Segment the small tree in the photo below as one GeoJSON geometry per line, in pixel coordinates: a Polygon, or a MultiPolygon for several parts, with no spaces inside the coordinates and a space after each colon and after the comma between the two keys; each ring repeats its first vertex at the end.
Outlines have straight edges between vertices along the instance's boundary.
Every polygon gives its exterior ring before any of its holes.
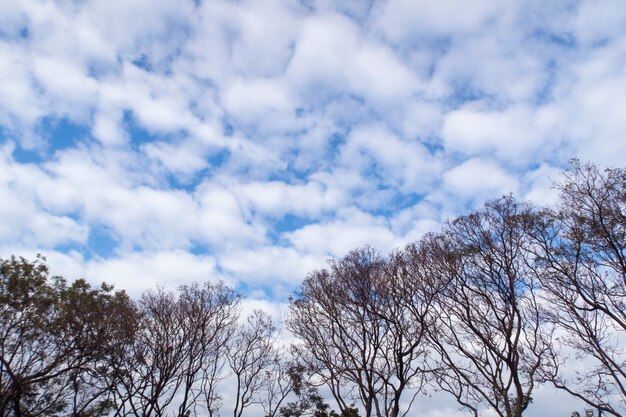
{"type": "Polygon", "coordinates": [[[298,400],[288,403],[279,409],[279,415],[282,417],[359,417],[358,409],[351,407],[347,410],[339,414],[335,410],[331,410],[329,405],[325,402],[323,397],[319,394],[318,387],[309,381],[309,373],[303,364],[296,362],[290,364],[287,371],[292,389],[298,400]]]}

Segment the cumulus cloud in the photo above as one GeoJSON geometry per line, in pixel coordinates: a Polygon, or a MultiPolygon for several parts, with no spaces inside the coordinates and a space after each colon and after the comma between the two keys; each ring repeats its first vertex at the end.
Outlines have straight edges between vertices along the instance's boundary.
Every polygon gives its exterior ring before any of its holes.
{"type": "Polygon", "coordinates": [[[490,197],[498,197],[510,193],[515,193],[519,185],[518,181],[499,164],[492,160],[476,158],[471,158],[443,173],[443,184],[446,190],[455,198],[459,198],[472,201],[477,200],[481,202],[490,197]]]}
{"type": "Polygon", "coordinates": [[[493,111],[479,109],[468,106],[461,109],[453,111],[447,114],[442,129],[442,137],[444,145],[451,151],[458,151],[468,155],[489,155],[494,154],[499,159],[513,165],[525,165],[537,159],[538,154],[547,155],[553,152],[563,140],[562,128],[559,128],[562,116],[560,110],[552,106],[545,106],[533,109],[525,106],[493,111]]]}
{"type": "Polygon", "coordinates": [[[490,1],[478,1],[459,14],[457,2],[450,0],[441,1],[435,4],[426,0],[413,1],[409,0],[393,0],[385,2],[376,3],[375,12],[378,16],[377,23],[386,36],[397,42],[410,41],[416,36],[427,37],[450,36],[456,34],[463,35],[483,30],[483,25],[496,16],[502,6],[490,1]]]}
{"type": "MultiPolygon", "coordinates": [[[[187,281],[224,278],[250,293],[249,310],[259,305],[279,317],[285,299],[309,271],[323,266],[327,256],[340,256],[368,242],[384,252],[437,229],[443,221],[509,192],[539,204],[551,204],[557,199],[551,183],[572,156],[602,164],[620,165],[625,151],[626,10],[619,0],[499,3],[479,0],[459,12],[455,1],[242,1],[82,1],[4,1],[0,21],[0,242],[1,255],[47,253],[52,267],[70,277],[84,276],[93,281],[105,280],[137,293],[158,283],[172,287],[187,281]]],[[[428,409],[426,415],[449,415],[454,405],[428,409]]],[[[572,412],[557,404],[550,414],[572,412]]]]}
{"type": "Polygon", "coordinates": [[[308,18],[299,36],[292,59],[287,70],[288,77],[301,94],[321,100],[325,100],[343,91],[371,100],[374,105],[389,105],[391,101],[408,97],[417,89],[417,81],[412,73],[398,58],[390,47],[379,42],[373,37],[368,38],[354,22],[344,16],[331,14],[308,18]]]}
{"type": "Polygon", "coordinates": [[[340,212],[337,219],[329,222],[311,224],[286,234],[286,239],[301,252],[322,256],[343,257],[351,250],[369,243],[383,251],[392,249],[399,243],[384,218],[370,215],[359,210],[347,209],[340,212]]]}
{"type": "Polygon", "coordinates": [[[65,190],[56,195],[56,199],[47,203],[41,194],[37,192],[37,186],[42,185],[47,188],[53,186],[53,182],[36,166],[14,163],[10,158],[11,146],[4,146],[0,152],[0,198],[3,202],[0,206],[0,215],[5,220],[0,225],[0,239],[4,243],[38,246],[48,248],[67,243],[85,243],[89,229],[71,216],[71,211],[63,210],[68,207],[62,194],[65,190]]]}
{"type": "Polygon", "coordinates": [[[216,271],[215,258],[208,256],[196,256],[184,251],[175,250],[175,251],[131,253],[124,254],[118,258],[94,260],[85,264],[86,273],[90,280],[97,282],[111,282],[118,288],[126,289],[135,296],[147,288],[154,288],[159,285],[172,290],[180,285],[196,282],[213,281],[224,278],[216,271]],[[151,284],[146,287],[146,283],[151,284]]]}
{"type": "Polygon", "coordinates": [[[377,125],[365,125],[354,129],[348,137],[346,143],[341,149],[341,163],[352,170],[376,175],[381,178],[382,183],[406,192],[422,192],[431,187],[434,179],[440,174],[441,166],[424,145],[418,141],[402,140],[381,126],[377,125]]]}

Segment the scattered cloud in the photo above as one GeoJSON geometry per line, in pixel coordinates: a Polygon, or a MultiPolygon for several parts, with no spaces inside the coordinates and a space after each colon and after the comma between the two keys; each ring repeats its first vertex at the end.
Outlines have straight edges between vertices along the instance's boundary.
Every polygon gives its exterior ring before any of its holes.
{"type": "MultiPolygon", "coordinates": [[[[196,280],[223,279],[250,295],[249,309],[262,305],[279,318],[286,298],[310,270],[323,267],[327,256],[338,256],[369,242],[385,252],[437,229],[443,221],[508,192],[540,204],[552,204],[557,196],[551,185],[572,156],[605,165],[620,165],[626,152],[626,10],[619,0],[499,3],[479,0],[459,12],[455,1],[247,1],[46,1],[25,0],[3,4],[0,22],[0,256],[46,254],[55,272],[96,281],[105,280],[136,294],[158,283],[169,287],[196,280]]],[[[428,411],[427,415],[449,415],[448,406],[428,411]]]]}
{"type": "Polygon", "coordinates": [[[499,197],[505,194],[512,193],[516,193],[519,185],[517,180],[510,174],[498,163],[489,159],[472,158],[454,167],[443,174],[443,186],[452,196],[470,201],[475,200],[482,202],[487,198],[499,197]]]}

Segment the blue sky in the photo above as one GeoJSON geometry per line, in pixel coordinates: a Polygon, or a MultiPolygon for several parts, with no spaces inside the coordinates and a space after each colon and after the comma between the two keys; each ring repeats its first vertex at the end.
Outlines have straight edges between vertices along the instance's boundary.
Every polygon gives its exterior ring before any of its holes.
{"type": "Polygon", "coordinates": [[[572,156],[606,165],[620,165],[625,154],[626,108],[626,9],[620,1],[505,2],[477,0],[469,7],[453,1],[201,1],[3,1],[0,28],[0,251],[1,255],[42,253],[59,273],[109,281],[136,293],[159,282],[169,286],[188,281],[219,278],[255,290],[269,300],[279,300],[295,288],[307,272],[324,264],[324,260],[369,242],[386,252],[439,227],[442,221],[508,192],[544,204],[555,199],[549,184],[572,156]]]}
{"type": "Polygon", "coordinates": [[[287,297],[310,271],[360,245],[370,243],[385,252],[439,228],[440,223],[507,192],[544,205],[555,200],[550,185],[572,156],[610,166],[623,165],[626,148],[626,12],[624,1],[492,1],[360,0],[172,1],[125,0],[67,1],[0,0],[0,256],[45,254],[55,273],[111,283],[134,294],[158,284],[169,287],[192,281],[221,278],[244,291],[252,304],[279,313],[287,297]]]}

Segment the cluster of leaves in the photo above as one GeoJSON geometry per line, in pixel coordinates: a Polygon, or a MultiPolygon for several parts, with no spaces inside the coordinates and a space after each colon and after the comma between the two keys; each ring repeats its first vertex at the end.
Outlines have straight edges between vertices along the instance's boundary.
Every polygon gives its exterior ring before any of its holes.
{"type": "Polygon", "coordinates": [[[124,292],[114,292],[110,286],[103,285],[99,288],[93,288],[83,280],[77,280],[70,286],[58,276],[48,280],[48,270],[41,257],[34,262],[12,258],[0,263],[0,415],[14,416],[57,415],[63,412],[86,416],[103,415],[111,406],[111,398],[105,394],[111,391],[111,377],[108,365],[132,340],[136,331],[137,314],[133,304],[124,292]]]}

